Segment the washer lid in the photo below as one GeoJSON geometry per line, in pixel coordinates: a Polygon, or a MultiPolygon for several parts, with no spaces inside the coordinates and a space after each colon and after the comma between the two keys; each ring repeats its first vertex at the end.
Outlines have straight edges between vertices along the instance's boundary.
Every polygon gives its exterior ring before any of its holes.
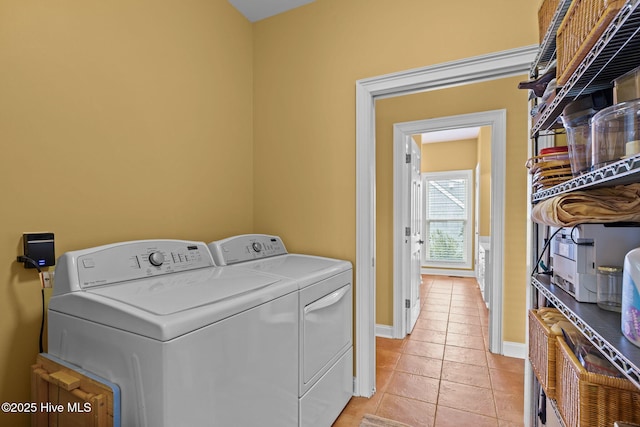
{"type": "Polygon", "coordinates": [[[163,341],[169,340],[297,290],[297,285],[289,280],[245,270],[215,267],[198,270],[130,281],[52,297],[49,306],[50,310],[62,313],[163,341]]]}
{"type": "Polygon", "coordinates": [[[247,262],[240,264],[236,264],[238,267],[249,268],[255,271],[265,272],[296,280],[299,284],[300,289],[316,282],[335,275],[341,272],[351,269],[351,264],[347,261],[310,255],[298,254],[287,254],[280,256],[247,262]]]}

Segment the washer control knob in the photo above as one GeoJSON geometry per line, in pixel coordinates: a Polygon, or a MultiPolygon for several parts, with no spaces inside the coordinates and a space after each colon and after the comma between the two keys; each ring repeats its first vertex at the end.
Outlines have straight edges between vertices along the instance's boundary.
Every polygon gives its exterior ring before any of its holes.
{"type": "Polygon", "coordinates": [[[163,254],[160,252],[152,252],[149,256],[149,262],[154,266],[160,266],[164,263],[165,259],[163,254]]]}
{"type": "Polygon", "coordinates": [[[257,242],[254,242],[252,245],[253,250],[256,252],[261,252],[263,248],[261,243],[257,242]]]}

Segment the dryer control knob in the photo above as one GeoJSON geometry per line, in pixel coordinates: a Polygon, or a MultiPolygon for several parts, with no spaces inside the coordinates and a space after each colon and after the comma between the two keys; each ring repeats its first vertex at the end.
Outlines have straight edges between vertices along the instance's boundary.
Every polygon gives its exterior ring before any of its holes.
{"type": "Polygon", "coordinates": [[[263,247],[262,248],[262,244],[258,242],[254,242],[252,245],[253,250],[256,252],[261,252],[263,247]]]}
{"type": "Polygon", "coordinates": [[[159,252],[152,252],[149,256],[149,262],[154,266],[161,266],[165,260],[163,254],[159,252]]]}

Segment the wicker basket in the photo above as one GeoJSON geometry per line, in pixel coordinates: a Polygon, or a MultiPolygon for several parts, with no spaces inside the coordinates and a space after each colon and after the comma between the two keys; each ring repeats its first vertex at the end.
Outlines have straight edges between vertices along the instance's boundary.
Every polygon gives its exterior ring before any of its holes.
{"type": "Polygon", "coordinates": [[[640,389],[636,388],[629,380],[587,372],[571,351],[562,337],[558,337],[556,352],[556,398],[559,411],[566,427],[610,427],[616,421],[640,422],[640,389]]]}
{"type": "MultiPolygon", "coordinates": [[[[542,319],[537,310],[533,309],[529,311],[529,358],[534,372],[548,397],[554,399],[556,395],[556,336],[551,331],[548,325],[542,319]]],[[[554,312],[561,313],[557,310],[553,309],[554,312]]]]}
{"type": "Polygon", "coordinates": [[[624,4],[626,0],[573,0],[557,32],[557,70],[556,74],[558,86],[563,86],[568,80],[605,30],[611,21],[624,4]]]}
{"type": "Polygon", "coordinates": [[[541,5],[538,11],[539,35],[539,40],[541,44],[548,30],[554,15],[559,4],[561,0],[544,0],[541,5]]]}

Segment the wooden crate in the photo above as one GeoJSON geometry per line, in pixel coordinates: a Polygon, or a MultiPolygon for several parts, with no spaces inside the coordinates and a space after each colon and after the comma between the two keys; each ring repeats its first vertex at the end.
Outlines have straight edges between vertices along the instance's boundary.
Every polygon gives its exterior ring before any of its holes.
{"type": "MultiPolygon", "coordinates": [[[[549,398],[555,399],[556,391],[556,335],[552,333],[548,325],[542,319],[537,310],[533,309],[528,312],[529,320],[529,358],[534,372],[546,394],[549,398]]],[[[556,313],[560,314],[559,310],[552,309],[556,313]]]]}
{"type": "Polygon", "coordinates": [[[588,372],[579,362],[562,337],[558,337],[556,351],[556,397],[558,409],[566,427],[611,427],[615,421],[640,422],[640,389],[636,388],[629,380],[588,372]]]}
{"type": "Polygon", "coordinates": [[[626,0],[573,0],[565,16],[558,29],[556,41],[557,51],[557,69],[556,73],[558,86],[563,86],[568,80],[605,30],[609,24],[624,4],[626,0]]]}
{"type": "Polygon", "coordinates": [[[32,427],[118,427],[119,423],[114,426],[114,393],[112,387],[73,368],[69,365],[48,355],[39,354],[35,363],[31,368],[31,398],[41,409],[42,405],[59,408],[55,411],[39,410],[32,414],[32,427]]]}

